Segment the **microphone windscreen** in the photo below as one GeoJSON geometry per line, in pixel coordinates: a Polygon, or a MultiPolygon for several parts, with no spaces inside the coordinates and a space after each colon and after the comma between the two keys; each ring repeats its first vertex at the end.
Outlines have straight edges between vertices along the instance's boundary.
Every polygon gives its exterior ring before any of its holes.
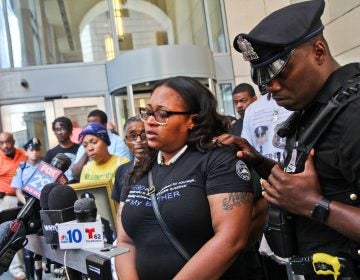
{"type": "Polygon", "coordinates": [[[54,182],[56,183],[50,183],[45,185],[41,191],[40,196],[40,207],[45,210],[48,210],[49,208],[48,204],[49,196],[50,192],[57,186],[61,184],[54,182]]]}
{"type": "Polygon", "coordinates": [[[67,208],[72,207],[77,199],[77,197],[76,193],[72,187],[65,185],[58,185],[53,188],[50,192],[49,196],[48,201],[49,210],[59,210],[67,208]]]}
{"type": "Polygon", "coordinates": [[[72,163],[70,158],[64,154],[62,153],[58,153],[52,160],[50,164],[55,167],[62,171],[62,172],[66,172],[72,163]]]}
{"type": "Polygon", "coordinates": [[[97,210],[95,200],[92,198],[87,198],[82,198],[74,202],[74,212],[78,222],[95,222],[96,220],[97,210]]]}

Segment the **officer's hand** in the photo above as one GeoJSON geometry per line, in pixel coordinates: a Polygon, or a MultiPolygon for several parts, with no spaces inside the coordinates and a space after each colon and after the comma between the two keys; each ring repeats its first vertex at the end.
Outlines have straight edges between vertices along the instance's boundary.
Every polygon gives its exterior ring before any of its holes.
{"type": "Polygon", "coordinates": [[[245,138],[238,137],[231,134],[223,134],[213,139],[214,143],[215,143],[219,146],[236,146],[234,147],[238,150],[237,155],[237,157],[241,158],[251,164],[256,165],[260,160],[261,162],[262,155],[257,152],[253,146],[251,146],[245,138]]]}
{"type": "Polygon", "coordinates": [[[321,192],[320,185],[313,161],[314,150],[312,150],[309,155],[305,163],[305,167],[303,173],[293,174],[289,174],[282,171],[278,165],[274,166],[271,171],[268,182],[263,180],[262,184],[264,190],[263,195],[269,202],[279,206],[295,214],[310,217],[310,213],[314,206],[322,197],[321,192]]]}

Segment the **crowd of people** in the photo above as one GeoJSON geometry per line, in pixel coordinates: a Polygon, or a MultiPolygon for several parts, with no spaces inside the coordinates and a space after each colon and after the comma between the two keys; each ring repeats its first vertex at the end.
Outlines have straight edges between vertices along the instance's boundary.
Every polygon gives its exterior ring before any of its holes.
{"type": "MultiPolygon", "coordinates": [[[[100,180],[111,180],[113,187],[111,197],[117,206],[116,245],[129,248],[130,252],[115,257],[116,276],[122,280],[199,279],[288,280],[303,279],[360,279],[360,169],[358,147],[360,134],[353,132],[359,120],[359,103],[360,65],[356,63],[340,66],[332,56],[323,32],[324,27],[320,19],[325,7],[324,0],[316,0],[293,4],[273,12],[259,23],[248,33],[240,33],[234,40],[234,48],[250,63],[252,80],[261,93],[257,96],[253,86],[244,82],[234,88],[232,96],[238,118],[235,122],[217,112],[217,101],[208,88],[193,78],[180,76],[163,79],[155,84],[148,104],[140,110],[140,114],[129,118],[124,125],[124,139],[107,128],[107,114],[99,109],[91,111],[76,144],[71,139],[73,127],[70,119],[64,116],[54,120],[52,127],[59,144],[46,152],[44,161],[48,163],[59,153],[67,155],[73,162],[65,174],[70,182],[90,183],[100,180]]],[[[40,163],[41,141],[34,136],[24,146],[24,151],[16,147],[13,135],[8,132],[0,132],[0,210],[26,203],[26,195],[20,190],[40,163]]],[[[17,279],[31,279],[36,271],[43,271],[40,263],[24,265],[23,251],[19,251],[8,270],[17,279]]]]}

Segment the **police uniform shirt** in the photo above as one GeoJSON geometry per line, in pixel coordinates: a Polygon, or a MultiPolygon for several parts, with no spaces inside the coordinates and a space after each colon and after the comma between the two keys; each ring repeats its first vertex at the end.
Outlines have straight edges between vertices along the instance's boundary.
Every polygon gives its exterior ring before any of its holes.
{"type": "MultiPolygon", "coordinates": [[[[359,106],[360,108],[360,97],[347,105],[345,109],[340,112],[335,119],[328,127],[315,145],[315,155],[314,162],[317,173],[319,177],[322,193],[326,198],[347,204],[360,206],[360,133],[358,133],[358,128],[360,121],[359,106]]],[[[301,255],[306,256],[312,255],[315,252],[322,252],[336,255],[340,252],[347,251],[350,240],[344,236],[325,225],[319,224],[314,221],[307,218],[298,216],[296,219],[296,229],[299,249],[301,255]]],[[[360,63],[353,63],[340,68],[333,73],[321,90],[316,99],[305,113],[297,131],[297,139],[302,134],[311,123],[312,117],[316,115],[327,103],[332,96],[343,86],[341,85],[356,75],[360,74],[360,63]]],[[[287,154],[290,155],[292,151],[290,149],[287,154]]],[[[286,164],[288,163],[290,156],[288,156],[286,164]]],[[[301,172],[301,169],[296,171],[301,172]]]]}
{"type": "MultiPolygon", "coordinates": [[[[220,193],[245,192],[252,192],[251,177],[249,170],[242,160],[237,159],[233,150],[223,148],[204,153],[192,150],[188,148],[176,161],[169,165],[153,164],[152,172],[158,204],[162,217],[169,228],[188,252],[192,256],[215,234],[212,227],[208,196],[220,193]]],[[[137,270],[141,279],[172,279],[183,266],[185,262],[164,235],[156,218],[153,210],[150,197],[147,193],[148,185],[147,173],[131,188],[122,211],[122,222],[124,229],[133,240],[136,247],[136,262],[137,270]]],[[[239,275],[243,261],[240,255],[228,271],[227,276],[239,275]]]]}
{"type": "Polygon", "coordinates": [[[14,188],[21,189],[25,185],[28,180],[33,174],[41,163],[41,161],[40,161],[33,166],[28,162],[23,163],[22,162],[18,168],[17,167],[16,173],[13,178],[11,184],[12,187],[14,188]],[[24,165],[23,168],[21,165],[24,165]]]}

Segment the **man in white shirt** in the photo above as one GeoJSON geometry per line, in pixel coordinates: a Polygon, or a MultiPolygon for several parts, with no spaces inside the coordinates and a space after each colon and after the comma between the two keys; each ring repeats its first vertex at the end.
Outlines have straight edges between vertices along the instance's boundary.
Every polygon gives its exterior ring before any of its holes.
{"type": "Polygon", "coordinates": [[[255,147],[257,151],[264,155],[266,157],[274,160],[278,162],[283,162],[284,158],[284,151],[286,138],[281,138],[277,136],[276,132],[280,124],[288,118],[291,112],[282,107],[278,106],[276,102],[272,99],[270,95],[267,94],[262,96],[250,105],[246,110],[241,137],[247,139],[249,143],[255,147]]]}

